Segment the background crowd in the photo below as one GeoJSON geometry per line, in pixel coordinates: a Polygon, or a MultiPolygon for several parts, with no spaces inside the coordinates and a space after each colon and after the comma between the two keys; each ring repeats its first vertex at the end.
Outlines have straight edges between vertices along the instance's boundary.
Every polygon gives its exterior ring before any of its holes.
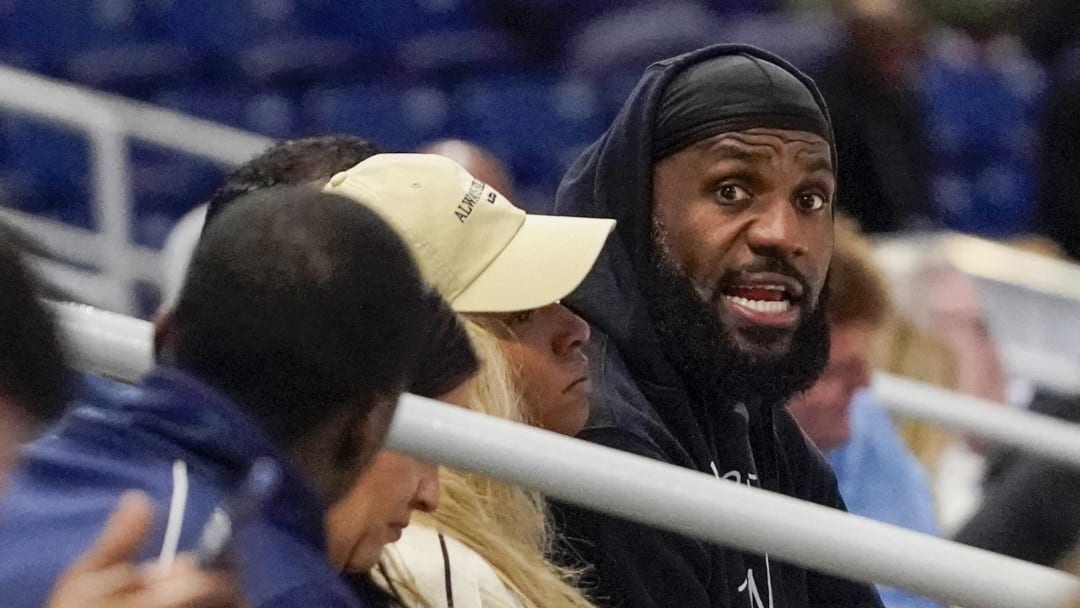
{"type": "MultiPolygon", "coordinates": [[[[889,414],[871,387],[873,369],[883,370],[996,403],[1075,421],[1080,418],[1077,397],[1010,379],[976,283],[931,246],[903,269],[877,267],[872,239],[946,229],[978,235],[1060,259],[1080,258],[1080,215],[1072,206],[1080,186],[1079,11],[1069,0],[668,1],[438,0],[350,3],[320,0],[0,2],[0,62],[266,135],[282,143],[235,171],[146,143],[131,143],[132,240],[164,251],[162,287],[139,293],[142,317],[158,316],[158,369],[141,387],[148,402],[169,404],[166,394],[203,395],[185,374],[223,390],[206,401],[239,404],[264,433],[204,461],[202,448],[189,453],[195,477],[229,462],[206,495],[192,494],[191,536],[251,455],[267,450],[301,462],[307,482],[285,479],[295,510],[312,516],[327,501],[327,538],[299,524],[289,538],[246,539],[249,548],[306,545],[288,575],[275,563],[237,566],[170,561],[153,576],[130,571],[144,537],[158,532],[143,494],[114,501],[118,482],[137,488],[145,472],[124,471],[98,496],[92,482],[66,529],[29,516],[0,557],[0,588],[20,580],[31,589],[21,600],[71,606],[113,572],[133,598],[197,592],[207,606],[335,604],[336,593],[376,604],[439,605],[466,589],[484,606],[677,605],[715,605],[733,571],[768,570],[793,605],[823,606],[818,593],[856,607],[878,605],[869,588],[623,524],[484,478],[377,451],[394,396],[401,390],[707,472],[725,457],[762,474],[762,487],[1049,566],[1072,568],[1080,527],[1076,471],[889,414]],[[837,158],[835,243],[820,328],[830,336],[828,352],[798,352],[823,371],[815,381],[775,367],[778,388],[754,385],[753,398],[785,404],[798,426],[767,420],[777,437],[760,438],[758,415],[743,383],[715,386],[694,375],[702,349],[715,345],[676,320],[698,310],[671,276],[648,274],[669,259],[665,228],[692,234],[695,227],[641,223],[641,184],[651,184],[658,209],[666,199],[661,162],[684,148],[643,157],[631,117],[664,116],[664,99],[650,89],[649,63],[721,42],[747,43],[775,52],[815,80],[832,119],[820,134],[837,158]],[[417,244],[409,235],[451,233],[394,207],[412,194],[397,182],[431,176],[441,200],[463,200],[437,176],[461,170],[498,194],[502,212],[616,218],[617,253],[607,253],[579,292],[587,269],[547,291],[527,280],[462,289],[454,265],[472,268],[469,234],[417,244]],[[232,267],[226,262],[295,246],[282,223],[329,240],[333,271],[314,279],[298,261],[284,283],[314,281],[369,312],[359,333],[333,337],[334,352],[298,348],[306,331],[328,337],[349,318],[331,301],[281,300],[279,314],[252,319],[233,343],[222,338],[258,297],[283,297],[270,260],[232,267]],[[358,437],[332,434],[357,422],[344,411],[322,420],[258,418],[288,395],[310,409],[346,394],[367,404],[358,437]],[[586,351],[604,361],[589,414],[580,380],[554,390],[550,382],[586,351]],[[659,436],[653,420],[625,422],[606,392],[627,399],[637,411],[687,401],[659,436]],[[81,551],[51,554],[36,579],[10,566],[60,533],[81,551]],[[368,358],[391,342],[399,346],[362,386],[350,384],[339,361],[368,358]],[[799,428],[825,456],[837,487],[817,476],[817,460],[789,448],[799,428]],[[703,420],[691,401],[732,398],[735,417],[703,420]],[[338,272],[383,295],[373,303],[338,281],[338,272]],[[389,259],[384,277],[349,261],[373,256],[389,259]],[[403,232],[416,265],[406,259],[382,222],[403,232]],[[360,216],[341,198],[362,200],[380,215],[360,216]],[[255,388],[251,378],[276,372],[282,383],[255,388]],[[273,186],[325,184],[327,195],[273,186]],[[287,353],[300,359],[244,357],[244,351],[287,353]],[[679,293],[686,301],[657,308],[660,293],[679,293]],[[266,332],[307,318],[275,342],[266,332]],[[261,227],[275,238],[229,239],[261,227]],[[393,310],[386,334],[365,335],[393,310]],[[318,367],[319,383],[291,383],[318,367]],[[346,224],[372,238],[351,243],[346,224]],[[325,216],[301,211],[315,203],[328,207],[325,216]],[[686,345],[686,360],[670,354],[675,342],[686,345]],[[322,590],[285,597],[283,587],[322,590]],[[616,173],[605,167],[613,155],[625,160],[616,173]],[[684,378],[674,382],[660,351],[684,378]],[[727,446],[732,425],[747,435],[727,446]],[[626,289],[625,276],[641,277],[639,289],[626,289]]],[[[94,227],[90,142],[62,127],[7,113],[0,115],[0,205],[77,226],[94,227]]],[[[103,426],[143,423],[125,388],[91,383],[60,434],[30,450],[5,513],[18,522],[32,504],[55,504],[49,468],[75,459],[103,426]]],[[[2,362],[33,380],[0,378],[0,396],[19,406],[0,413],[11,443],[34,437],[69,401],[56,341],[41,310],[3,331],[40,348],[2,362]]],[[[612,224],[576,225],[564,217],[574,248],[535,248],[514,258],[519,275],[594,263],[612,224]]],[[[4,240],[34,257],[56,256],[32,235],[4,229],[4,240]]],[[[941,604],[884,586],[877,590],[888,608],[941,604]]],[[[133,442],[119,463],[153,454],[156,446],[133,442]]],[[[227,441],[209,432],[176,440],[182,446],[227,441]]],[[[63,299],[64,285],[41,282],[33,292],[63,299]]],[[[12,252],[3,251],[16,282],[29,283],[12,252]]],[[[783,251],[784,245],[750,236],[751,249],[783,251]]],[[[33,311],[31,295],[3,305],[33,311]]],[[[757,379],[749,363],[734,376],[757,379]]]]}

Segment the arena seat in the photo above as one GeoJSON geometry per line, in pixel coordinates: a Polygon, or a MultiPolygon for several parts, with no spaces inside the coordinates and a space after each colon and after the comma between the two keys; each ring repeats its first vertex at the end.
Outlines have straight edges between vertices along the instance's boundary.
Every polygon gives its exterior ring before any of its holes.
{"type": "Polygon", "coordinates": [[[413,149],[422,143],[446,134],[448,109],[446,95],[437,89],[425,87],[352,87],[313,90],[301,102],[306,131],[312,133],[341,133],[358,135],[370,139],[384,150],[405,151],[413,149]]]}
{"type": "Polygon", "coordinates": [[[82,134],[42,122],[20,118],[4,114],[0,119],[0,155],[6,168],[22,176],[22,180],[12,180],[18,184],[19,199],[11,201],[17,209],[33,212],[74,225],[89,228],[94,226],[90,192],[92,175],[88,141],[82,134]]]}
{"type": "Polygon", "coordinates": [[[162,91],[153,97],[152,102],[177,111],[277,138],[291,137],[298,131],[298,111],[292,98],[281,91],[273,89],[259,89],[247,90],[235,88],[197,86],[162,91]]]}

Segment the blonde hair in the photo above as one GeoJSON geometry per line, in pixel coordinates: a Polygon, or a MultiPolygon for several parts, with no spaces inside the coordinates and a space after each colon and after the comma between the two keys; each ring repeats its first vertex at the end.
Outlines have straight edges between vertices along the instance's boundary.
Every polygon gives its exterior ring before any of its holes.
{"type": "Polygon", "coordinates": [[[873,260],[873,246],[860,230],[858,224],[851,218],[838,212],[834,224],[834,249],[829,271],[829,297],[826,303],[826,313],[831,325],[859,322],[864,322],[876,327],[884,323],[892,311],[892,297],[885,281],[873,260]]]}
{"type": "MultiPolygon", "coordinates": [[[[491,565],[502,581],[526,608],[592,608],[591,604],[577,587],[579,571],[553,564],[549,559],[553,548],[553,533],[543,497],[535,493],[479,475],[443,468],[440,475],[441,491],[439,507],[431,514],[415,513],[418,523],[436,528],[472,549],[491,565]]],[[[463,321],[481,363],[481,371],[470,381],[467,404],[475,411],[521,423],[529,423],[510,368],[496,336],[475,320],[463,316],[463,321]]],[[[395,581],[400,586],[409,587],[408,581],[395,581]]]]}
{"type": "MultiPolygon", "coordinates": [[[[920,328],[909,318],[898,315],[889,320],[878,333],[872,357],[877,368],[924,383],[931,384],[954,391],[960,387],[958,365],[955,355],[946,343],[931,333],[920,328]]],[[[942,454],[952,435],[941,428],[919,421],[898,417],[896,421],[898,429],[914,454],[930,472],[936,472],[942,454]]]]}

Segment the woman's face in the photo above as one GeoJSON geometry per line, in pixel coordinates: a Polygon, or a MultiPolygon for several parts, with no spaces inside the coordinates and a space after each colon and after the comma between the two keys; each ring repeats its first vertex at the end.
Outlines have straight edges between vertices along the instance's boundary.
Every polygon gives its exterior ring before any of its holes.
{"type": "MultiPolygon", "coordinates": [[[[332,505],[327,515],[328,549],[332,563],[345,572],[366,572],[376,565],[385,545],[400,539],[402,531],[409,523],[413,509],[431,513],[436,507],[439,497],[439,481],[438,466],[384,449],[377,454],[372,462],[345,496],[332,505]]],[[[468,387],[462,384],[438,399],[457,405],[464,405],[468,387]]]]}
{"type": "Polygon", "coordinates": [[[500,340],[501,349],[514,372],[516,381],[531,419],[540,427],[570,436],[577,434],[585,424],[588,414],[588,398],[590,387],[588,376],[588,360],[583,350],[590,336],[589,324],[561,304],[555,303],[535,310],[495,315],[482,315],[489,321],[485,324],[500,340]]]}

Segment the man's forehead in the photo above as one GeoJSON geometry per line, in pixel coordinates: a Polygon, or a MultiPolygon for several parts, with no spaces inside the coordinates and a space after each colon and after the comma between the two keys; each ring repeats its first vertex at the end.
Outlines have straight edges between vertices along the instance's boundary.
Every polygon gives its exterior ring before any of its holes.
{"type": "Polygon", "coordinates": [[[798,159],[830,171],[834,171],[831,160],[830,146],[826,140],[819,135],[808,131],[790,130],[767,128],[755,128],[744,130],[721,133],[698,142],[694,147],[710,156],[719,157],[728,157],[750,161],[772,157],[786,150],[793,152],[798,159]]]}
{"type": "Polygon", "coordinates": [[[814,151],[829,154],[829,145],[826,139],[815,133],[807,131],[770,128],[753,128],[749,129],[722,133],[704,139],[695,146],[709,149],[725,144],[741,145],[746,147],[761,146],[802,145],[814,151]]]}

